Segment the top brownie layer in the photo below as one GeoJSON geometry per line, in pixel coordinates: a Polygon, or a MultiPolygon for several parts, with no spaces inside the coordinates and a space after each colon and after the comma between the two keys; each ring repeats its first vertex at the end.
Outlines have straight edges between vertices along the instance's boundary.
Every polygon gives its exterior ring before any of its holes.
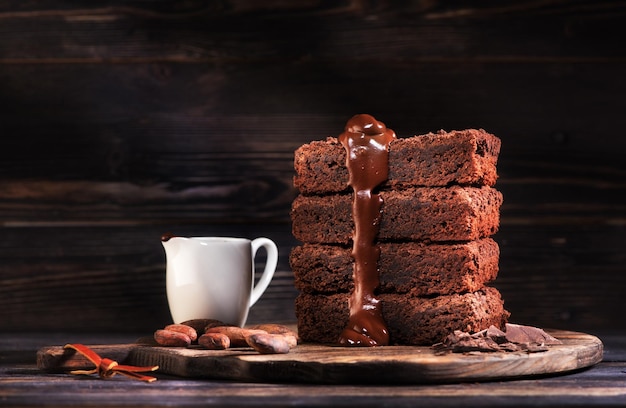
{"type": "MultiPolygon", "coordinates": [[[[454,184],[470,186],[493,186],[497,179],[496,167],[501,143],[499,138],[483,130],[468,129],[468,130],[432,133],[408,138],[399,138],[391,143],[389,151],[389,177],[383,187],[400,188],[422,186],[446,186],[454,184]]],[[[348,182],[349,174],[345,164],[346,156],[345,150],[335,137],[330,137],[323,141],[316,141],[303,145],[296,150],[294,158],[294,185],[304,195],[335,193],[349,190],[348,182]]]]}

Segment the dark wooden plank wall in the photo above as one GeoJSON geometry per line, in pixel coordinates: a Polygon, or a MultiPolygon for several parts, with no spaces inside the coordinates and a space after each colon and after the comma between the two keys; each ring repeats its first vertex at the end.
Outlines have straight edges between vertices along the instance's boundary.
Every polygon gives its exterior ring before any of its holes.
{"type": "Polygon", "coordinates": [[[626,31],[626,3],[610,1],[335,1],[58,1],[16,2],[0,0],[0,263],[0,320],[3,330],[77,330],[150,331],[169,321],[164,289],[164,255],[158,239],[164,233],[273,237],[281,249],[280,267],[270,290],[251,312],[250,321],[291,321],[295,291],[286,256],[295,242],[290,234],[289,207],[295,193],[291,185],[293,150],[302,143],[340,133],[346,120],[355,113],[371,113],[403,136],[431,131],[481,127],[502,137],[498,187],[504,194],[501,229],[496,237],[501,246],[501,271],[497,283],[516,322],[573,330],[624,331],[626,308],[625,204],[626,50],[622,38],[626,31]]]}

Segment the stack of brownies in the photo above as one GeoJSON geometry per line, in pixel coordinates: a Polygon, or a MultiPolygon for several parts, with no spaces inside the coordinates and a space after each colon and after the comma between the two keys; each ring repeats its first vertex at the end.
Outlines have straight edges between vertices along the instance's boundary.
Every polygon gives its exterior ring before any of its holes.
{"type": "MultiPolygon", "coordinates": [[[[483,130],[469,130],[432,133],[392,141],[389,148],[388,164],[389,168],[388,180],[381,186],[379,193],[384,201],[377,242],[380,252],[378,264],[380,284],[377,293],[392,344],[413,345],[429,345],[440,341],[455,330],[474,332],[493,326],[503,327],[509,315],[497,289],[487,286],[498,275],[499,247],[491,237],[498,231],[502,194],[493,187],[497,179],[496,166],[501,140],[483,130]]],[[[353,287],[353,260],[351,256],[354,222],[352,216],[352,191],[348,184],[345,150],[335,137],[301,146],[295,153],[295,171],[294,184],[301,194],[293,202],[291,215],[293,236],[304,244],[292,249],[290,261],[299,294],[295,302],[299,334],[303,341],[322,343],[336,343],[349,318],[348,300],[353,287]]]]}

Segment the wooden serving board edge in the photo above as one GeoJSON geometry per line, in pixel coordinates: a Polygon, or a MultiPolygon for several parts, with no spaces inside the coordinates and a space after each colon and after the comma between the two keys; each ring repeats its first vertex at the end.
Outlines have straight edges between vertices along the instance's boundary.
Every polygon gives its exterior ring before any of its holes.
{"type": "MultiPolygon", "coordinates": [[[[215,351],[188,348],[168,348],[137,344],[91,346],[102,355],[116,359],[121,363],[137,365],[160,365],[157,372],[187,378],[279,383],[376,384],[380,383],[409,384],[489,381],[508,380],[568,373],[595,365],[603,359],[603,345],[599,338],[591,335],[577,332],[545,330],[562,341],[563,345],[551,346],[548,351],[535,353],[513,352],[450,353],[436,356],[431,347],[392,346],[371,348],[347,348],[308,344],[300,345],[287,354],[263,355],[246,348],[215,351]]],[[[59,347],[48,347],[38,351],[38,366],[44,371],[59,371],[90,367],[89,362],[80,356],[59,347]]]]}

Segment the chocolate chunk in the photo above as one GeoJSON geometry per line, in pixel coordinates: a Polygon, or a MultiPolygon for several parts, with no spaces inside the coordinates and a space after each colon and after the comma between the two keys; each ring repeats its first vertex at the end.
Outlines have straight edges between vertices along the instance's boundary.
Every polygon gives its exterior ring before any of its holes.
{"type": "Polygon", "coordinates": [[[506,338],[513,343],[522,344],[555,345],[562,344],[562,342],[547,333],[543,330],[539,328],[508,323],[507,323],[505,328],[506,332],[506,338]]]}
{"type": "Polygon", "coordinates": [[[535,327],[506,323],[506,332],[503,332],[495,326],[472,334],[456,330],[451,334],[441,343],[435,344],[433,347],[436,353],[440,354],[448,352],[460,353],[469,352],[493,352],[502,351],[506,352],[523,351],[530,353],[547,351],[549,345],[557,345],[563,343],[541,329],[535,327]]]}

